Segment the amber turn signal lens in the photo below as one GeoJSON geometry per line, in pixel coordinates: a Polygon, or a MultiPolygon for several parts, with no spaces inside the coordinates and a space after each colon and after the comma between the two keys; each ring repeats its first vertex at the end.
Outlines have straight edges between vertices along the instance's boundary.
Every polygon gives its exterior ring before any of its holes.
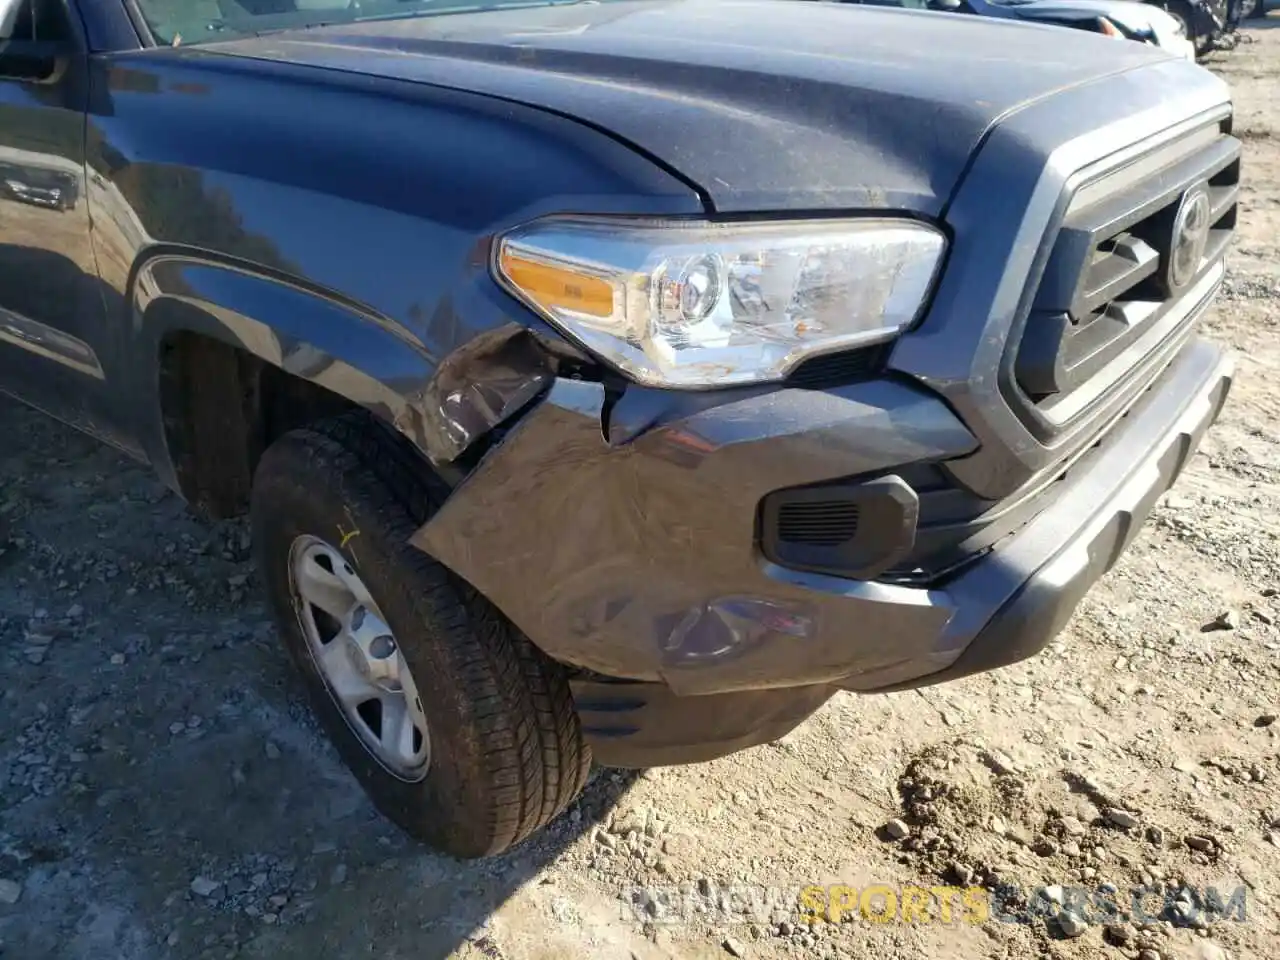
{"type": "Polygon", "coordinates": [[[567,269],[514,255],[510,250],[504,250],[501,255],[501,270],[510,282],[526,296],[547,310],[565,310],[597,317],[610,316],[614,310],[614,293],[612,285],[606,281],[567,269]]]}

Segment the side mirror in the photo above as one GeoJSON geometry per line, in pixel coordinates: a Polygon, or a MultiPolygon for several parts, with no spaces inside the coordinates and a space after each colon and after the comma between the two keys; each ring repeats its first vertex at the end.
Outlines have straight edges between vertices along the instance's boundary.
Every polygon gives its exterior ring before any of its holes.
{"type": "Polygon", "coordinates": [[[938,11],[949,12],[959,11],[962,7],[962,0],[928,0],[928,5],[930,9],[938,11]]]}
{"type": "Polygon", "coordinates": [[[47,0],[0,0],[0,76],[37,83],[53,83],[61,76],[67,62],[68,46],[60,39],[39,36],[36,25],[41,20],[36,15],[36,5],[47,0]]]}

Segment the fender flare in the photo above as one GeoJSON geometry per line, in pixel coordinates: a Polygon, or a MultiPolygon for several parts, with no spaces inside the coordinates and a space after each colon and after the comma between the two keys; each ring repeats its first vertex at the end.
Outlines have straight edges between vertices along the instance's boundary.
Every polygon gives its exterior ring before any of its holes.
{"type": "Polygon", "coordinates": [[[202,335],[239,349],[290,375],[306,380],[372,412],[415,446],[437,467],[457,459],[474,441],[539,396],[552,382],[549,357],[529,329],[515,322],[480,335],[444,359],[433,356],[408,330],[386,317],[333,291],[299,281],[296,277],[234,259],[183,248],[154,247],[139,258],[131,272],[127,302],[130,318],[125,354],[151,365],[150,374],[133,378],[131,404],[139,414],[138,432],[148,457],[167,486],[181,491],[177,469],[168,444],[159,361],[166,340],[183,332],[202,335]]]}

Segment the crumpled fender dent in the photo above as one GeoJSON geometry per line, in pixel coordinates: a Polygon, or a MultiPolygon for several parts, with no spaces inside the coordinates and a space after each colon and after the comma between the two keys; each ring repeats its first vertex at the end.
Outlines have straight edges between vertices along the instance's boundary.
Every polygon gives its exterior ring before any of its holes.
{"type": "Polygon", "coordinates": [[[905,637],[935,638],[955,612],[943,593],[871,582],[823,578],[817,594],[810,575],[781,570],[762,560],[755,542],[760,497],[778,488],[883,471],[900,464],[955,456],[972,448],[973,438],[938,399],[905,383],[878,380],[823,392],[776,388],[746,395],[678,399],[659,415],[660,395],[641,405],[622,442],[607,435],[612,397],[600,382],[555,378],[545,396],[525,411],[410,542],[454,571],[490,599],[545,652],[556,659],[608,676],[665,681],[676,693],[691,694],[831,682],[849,674],[851,657],[864,669],[882,669],[921,652],[887,641],[908,620],[905,637]],[[834,625],[830,602],[864,604],[866,635],[851,637],[834,625]]]}
{"type": "Polygon", "coordinates": [[[549,387],[558,361],[578,355],[567,347],[546,341],[522,324],[514,322],[477,334],[440,361],[410,332],[362,305],[343,301],[330,291],[309,287],[290,277],[252,269],[241,263],[169,251],[139,263],[133,287],[133,337],[150,353],[163,335],[179,328],[214,336],[288,372],[348,398],[388,422],[437,466],[453,462],[475,442],[522,410],[549,387]],[[357,351],[352,346],[375,339],[381,349],[357,351]],[[269,327],[259,317],[274,318],[269,327]]]}
{"type": "Polygon", "coordinates": [[[424,415],[425,446],[435,463],[455,460],[476,441],[520,411],[547,389],[554,377],[550,355],[524,326],[513,324],[480,334],[444,359],[422,393],[418,406],[424,415]]]}

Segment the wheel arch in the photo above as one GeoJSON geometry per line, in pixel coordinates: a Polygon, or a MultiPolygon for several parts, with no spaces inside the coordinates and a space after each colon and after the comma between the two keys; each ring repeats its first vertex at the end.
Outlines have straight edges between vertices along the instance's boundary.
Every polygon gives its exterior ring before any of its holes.
{"type": "Polygon", "coordinates": [[[247,508],[249,486],[258,457],[275,436],[306,423],[362,407],[423,456],[444,446],[432,440],[427,387],[439,365],[420,345],[389,321],[329,291],[318,290],[264,268],[184,249],[155,249],[137,264],[131,276],[131,353],[139,361],[153,364],[154,376],[135,377],[134,408],[144,422],[139,431],[147,453],[163,481],[205,514],[216,517],[238,515],[247,508]]]}

